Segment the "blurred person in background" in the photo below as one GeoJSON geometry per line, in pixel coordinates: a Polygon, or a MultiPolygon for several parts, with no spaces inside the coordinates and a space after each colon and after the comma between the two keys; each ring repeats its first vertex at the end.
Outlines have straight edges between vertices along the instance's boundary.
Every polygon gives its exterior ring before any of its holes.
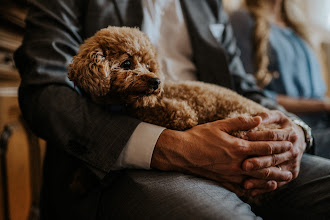
{"type": "Polygon", "coordinates": [[[314,153],[319,156],[330,158],[330,122],[329,117],[330,107],[330,103],[329,99],[325,97],[326,86],[321,73],[321,66],[317,56],[311,45],[309,37],[307,24],[301,19],[297,19],[297,16],[291,14],[295,10],[290,10],[295,2],[286,0],[243,0],[244,8],[234,12],[231,15],[231,21],[238,46],[241,51],[241,58],[245,68],[248,73],[253,73],[258,86],[265,91],[265,93],[289,111],[298,115],[312,127],[315,140],[315,144],[314,153]]]}

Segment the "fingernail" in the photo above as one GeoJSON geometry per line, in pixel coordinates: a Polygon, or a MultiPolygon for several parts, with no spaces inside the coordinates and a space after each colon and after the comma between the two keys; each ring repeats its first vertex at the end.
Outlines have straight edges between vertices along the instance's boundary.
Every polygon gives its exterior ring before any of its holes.
{"type": "Polygon", "coordinates": [[[268,181],[269,187],[270,189],[275,190],[277,187],[277,183],[275,181],[271,180],[272,181],[268,181]]]}
{"type": "Polygon", "coordinates": [[[260,116],[256,116],[252,119],[256,122],[261,122],[262,120],[262,118],[260,116]]]}
{"type": "Polygon", "coordinates": [[[292,178],[292,173],[290,171],[287,176],[287,181],[290,181],[292,178]]]}
{"type": "Polygon", "coordinates": [[[247,162],[245,166],[246,171],[249,171],[253,169],[253,164],[251,162],[247,162]]]}

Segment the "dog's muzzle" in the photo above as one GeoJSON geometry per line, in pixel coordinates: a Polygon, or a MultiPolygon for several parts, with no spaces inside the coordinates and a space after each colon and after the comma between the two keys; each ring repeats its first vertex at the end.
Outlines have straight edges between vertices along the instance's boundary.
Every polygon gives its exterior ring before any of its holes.
{"type": "Polygon", "coordinates": [[[150,85],[153,90],[157,90],[159,86],[161,81],[159,80],[161,79],[156,78],[152,78],[148,80],[148,84],[150,85]]]}

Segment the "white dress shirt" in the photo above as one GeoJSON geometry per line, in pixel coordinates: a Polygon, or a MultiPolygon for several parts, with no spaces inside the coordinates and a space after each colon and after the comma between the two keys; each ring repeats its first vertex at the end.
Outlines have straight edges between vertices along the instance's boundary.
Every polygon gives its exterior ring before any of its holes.
{"type": "MultiPolygon", "coordinates": [[[[161,68],[166,80],[172,80],[176,81],[183,80],[197,80],[196,75],[196,68],[192,60],[193,53],[187,28],[179,0],[143,0],[143,16],[142,31],[148,35],[158,52],[158,57],[161,68]]],[[[154,148],[161,133],[165,128],[148,123],[142,122],[136,128],[120,155],[113,169],[133,168],[149,169],[154,148]]]]}

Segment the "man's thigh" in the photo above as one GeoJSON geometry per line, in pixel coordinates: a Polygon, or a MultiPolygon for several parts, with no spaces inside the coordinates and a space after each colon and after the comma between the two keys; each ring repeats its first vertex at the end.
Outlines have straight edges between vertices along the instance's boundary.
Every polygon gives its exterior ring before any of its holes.
{"type": "Polygon", "coordinates": [[[273,193],[265,194],[259,205],[254,206],[256,213],[260,214],[266,219],[330,219],[330,160],[311,155],[305,154],[302,159],[300,172],[298,178],[286,185],[280,188],[273,193]]]}
{"type": "Polygon", "coordinates": [[[215,182],[187,175],[171,172],[146,171],[136,170],[125,171],[108,189],[106,189],[102,194],[99,213],[100,219],[132,218],[143,219],[184,219],[182,218],[192,219],[260,219],[251,211],[250,206],[242,201],[233,193],[219,186],[215,182]]]}

